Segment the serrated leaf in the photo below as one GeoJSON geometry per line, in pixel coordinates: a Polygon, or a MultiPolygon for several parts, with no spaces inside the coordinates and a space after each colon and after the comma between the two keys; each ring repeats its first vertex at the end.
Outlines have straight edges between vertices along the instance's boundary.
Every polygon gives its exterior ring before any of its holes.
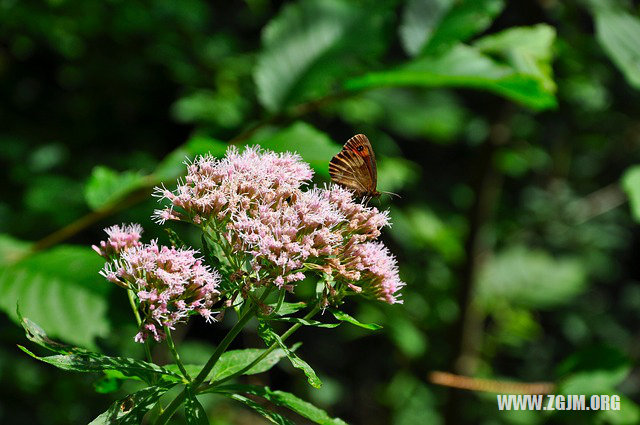
{"type": "Polygon", "coordinates": [[[482,270],[479,277],[478,300],[489,309],[499,307],[501,302],[507,302],[513,305],[531,308],[546,308],[565,303],[571,299],[582,290],[586,282],[586,272],[582,264],[576,259],[564,257],[556,258],[543,251],[529,249],[525,247],[515,246],[497,254],[482,270]]]}
{"type": "Polygon", "coordinates": [[[155,386],[146,388],[136,392],[113,403],[108,410],[103,413],[93,420],[89,425],[140,425],[144,416],[158,400],[172,385],[165,385],[163,386],[155,386]]]}
{"type": "Polygon", "coordinates": [[[640,19],[618,8],[598,7],[594,8],[596,36],[600,44],[611,59],[623,74],[630,85],[637,89],[640,89],[640,42],[640,19]]]}
{"type": "Polygon", "coordinates": [[[267,340],[271,340],[275,341],[286,354],[292,365],[296,368],[302,370],[305,374],[310,385],[315,388],[319,388],[322,386],[322,382],[317,376],[315,372],[308,363],[299,357],[290,349],[286,346],[279,336],[269,328],[263,328],[265,333],[268,334],[267,340]]]}
{"type": "Polygon", "coordinates": [[[205,410],[201,403],[197,400],[196,396],[191,393],[191,391],[187,391],[187,397],[185,401],[185,413],[186,423],[189,425],[209,425],[209,421],[205,410]]]}
{"type": "Polygon", "coordinates": [[[403,12],[403,20],[400,30],[401,40],[406,51],[413,56],[423,53],[429,54],[435,52],[442,51],[459,41],[465,41],[489,27],[495,18],[504,9],[504,2],[500,0],[465,0],[461,1],[447,0],[412,0],[407,3],[403,12]]]}
{"type": "Polygon", "coordinates": [[[292,421],[281,415],[271,411],[265,408],[259,404],[252,400],[246,397],[239,394],[225,393],[220,393],[232,399],[240,402],[246,405],[267,419],[272,423],[279,425],[296,425],[292,421]]]}
{"type": "Polygon", "coordinates": [[[39,357],[24,347],[19,345],[18,346],[21,350],[36,359],[64,370],[83,372],[100,372],[108,370],[115,370],[120,372],[127,377],[138,377],[148,383],[154,382],[156,377],[166,376],[170,378],[169,381],[173,381],[180,376],[164,368],[154,364],[135,359],[123,357],[114,357],[106,356],[96,353],[65,354],[39,357]]]}
{"type": "Polygon", "coordinates": [[[292,104],[311,98],[316,98],[328,93],[335,80],[343,75],[354,72],[353,68],[358,67],[361,58],[375,57],[382,52],[383,44],[381,27],[386,17],[380,13],[376,13],[376,8],[370,8],[365,12],[350,2],[339,0],[304,0],[285,5],[281,11],[265,28],[262,35],[263,41],[263,50],[259,53],[254,75],[259,99],[262,105],[271,112],[276,112],[292,104]]]}
{"type": "Polygon", "coordinates": [[[90,208],[97,210],[108,205],[116,202],[121,199],[126,195],[144,186],[147,181],[146,176],[138,172],[130,171],[118,172],[107,167],[103,166],[98,166],[93,169],[90,177],[85,187],[85,199],[90,208]]]}
{"type": "MultiPolygon", "coordinates": [[[[286,316],[294,313],[304,308],[308,305],[304,302],[300,302],[294,303],[283,302],[280,306],[279,310],[276,314],[280,316],[286,316]]],[[[277,304],[270,304],[270,307],[276,308],[277,304]]]]}
{"type": "Polygon", "coordinates": [[[632,217],[638,222],[640,222],[640,164],[627,169],[622,178],[622,186],[628,197],[632,217]]]}
{"type": "Polygon", "coordinates": [[[310,326],[324,328],[335,328],[341,325],[338,323],[326,323],[315,320],[293,317],[275,317],[271,318],[264,318],[263,320],[275,321],[279,321],[293,323],[297,323],[306,326],[310,326]]]}
{"type": "Polygon", "coordinates": [[[374,323],[368,324],[362,323],[353,317],[348,314],[336,309],[330,309],[330,311],[337,320],[343,321],[362,328],[370,330],[377,330],[382,329],[382,326],[374,323]]]}
{"type": "MultiPolygon", "coordinates": [[[[538,52],[533,56],[529,49],[530,43],[518,41],[524,45],[521,49],[515,44],[510,49],[501,44],[502,52],[492,51],[486,45],[491,43],[481,40],[477,43],[488,52],[486,54],[478,47],[459,44],[440,55],[424,57],[392,70],[369,73],[349,80],[345,84],[345,89],[353,91],[383,87],[451,87],[470,88],[489,91],[535,109],[541,110],[556,107],[555,86],[550,76],[550,57],[548,52],[538,52]],[[491,57],[489,53],[506,59],[499,60],[491,57]],[[508,52],[518,52],[514,56],[508,52]]],[[[541,41],[549,41],[548,35],[554,36],[553,30],[545,25],[521,29],[516,38],[511,31],[501,39],[515,42],[525,35],[530,38],[535,38],[544,33],[546,38],[541,41]]],[[[552,46],[546,45],[548,51],[552,46]]]]}
{"type": "Polygon", "coordinates": [[[290,393],[282,391],[275,391],[267,387],[252,385],[229,385],[218,387],[211,390],[211,392],[223,392],[242,393],[262,397],[276,405],[286,407],[317,424],[324,425],[346,425],[346,422],[338,418],[332,418],[323,410],[306,401],[301,399],[290,393]]]}
{"type": "MultiPolygon", "coordinates": [[[[238,372],[247,366],[264,353],[267,349],[244,349],[242,350],[231,350],[224,353],[216,363],[209,377],[213,381],[219,381],[238,372]]],[[[262,360],[247,371],[242,374],[249,375],[261,373],[270,369],[282,359],[286,354],[282,349],[276,349],[271,352],[262,360]]],[[[299,345],[296,345],[290,350],[295,351],[299,345]]]]}
{"type": "Polygon", "coordinates": [[[100,277],[97,272],[103,265],[103,260],[89,248],[65,245],[56,247],[50,250],[32,255],[16,263],[0,267],[0,291],[3,295],[0,299],[0,310],[5,311],[14,322],[20,323],[15,306],[19,302],[22,313],[40,324],[49,335],[73,344],[91,348],[95,347],[95,338],[106,336],[111,328],[107,316],[107,296],[114,286],[100,277]]]}

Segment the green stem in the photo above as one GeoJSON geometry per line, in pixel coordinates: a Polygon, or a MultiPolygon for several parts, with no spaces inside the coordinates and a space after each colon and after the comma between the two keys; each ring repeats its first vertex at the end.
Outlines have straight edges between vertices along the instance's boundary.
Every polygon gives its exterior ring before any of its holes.
{"type": "MultiPolygon", "coordinates": [[[[238,321],[227,334],[218,346],[208,361],[197,376],[191,381],[190,388],[198,388],[209,374],[220,357],[246,324],[254,315],[257,305],[250,305],[240,317],[238,321]]],[[[189,388],[185,387],[181,393],[173,399],[157,420],[155,425],[165,425],[185,399],[189,388]]]]}
{"type": "MultiPolygon", "coordinates": [[[[142,320],[135,302],[135,295],[132,289],[128,289],[127,292],[129,301],[137,323],[139,329],[142,325],[142,320]]],[[[144,343],[145,354],[148,362],[153,363],[153,361],[150,350],[149,344],[147,339],[144,343]]]]}
{"type": "Polygon", "coordinates": [[[167,344],[170,351],[179,369],[184,377],[187,381],[191,381],[191,378],[185,368],[175,347],[175,346],[170,329],[166,326],[164,326],[166,337],[167,344]]]}
{"type": "MultiPolygon", "coordinates": [[[[274,343],[269,347],[259,356],[246,366],[237,372],[231,375],[217,381],[211,382],[198,389],[199,392],[209,389],[245,373],[265,358],[274,350],[279,347],[278,343],[274,343]]],[[[300,323],[296,323],[290,327],[280,338],[283,342],[290,336],[299,329],[303,325],[300,323]]],[[[318,313],[321,309],[319,303],[314,306],[314,308],[303,318],[306,320],[310,319],[318,313]]]]}

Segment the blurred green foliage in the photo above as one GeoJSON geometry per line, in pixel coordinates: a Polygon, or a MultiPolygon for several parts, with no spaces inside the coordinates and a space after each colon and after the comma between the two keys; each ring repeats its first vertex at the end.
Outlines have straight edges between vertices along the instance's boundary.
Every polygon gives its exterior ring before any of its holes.
{"type": "MultiPolygon", "coordinates": [[[[300,332],[301,352],[320,374],[326,386],[312,390],[286,363],[258,378],[260,383],[297,393],[349,422],[365,424],[466,423],[472,424],[535,423],[635,424],[640,422],[637,323],[640,312],[639,235],[634,223],[640,220],[640,50],[640,20],[635,2],[608,0],[575,1],[419,0],[380,2],[369,0],[207,2],[203,0],[108,1],[53,0],[40,2],[0,0],[0,155],[3,192],[0,202],[0,308],[3,312],[0,354],[0,422],[18,424],[87,423],[134,386],[120,389],[109,377],[69,375],[30,360],[14,344],[25,342],[16,321],[16,304],[55,338],[115,355],[141,356],[125,301],[97,274],[101,261],[90,250],[104,226],[125,221],[141,221],[152,237],[166,238],[148,218],[156,204],[149,195],[154,184],[172,185],[184,170],[183,159],[202,153],[223,154],[229,141],[298,152],[314,167],[318,184],[328,181],[327,163],[349,136],[362,131],[371,138],[379,163],[379,189],[400,194],[371,202],[390,209],[394,225],[384,236],[399,259],[401,274],[407,283],[402,307],[362,303],[348,311],[361,321],[379,323],[385,328],[376,332],[344,327],[330,333],[316,328],[300,332]],[[464,373],[500,380],[555,382],[562,393],[616,393],[624,396],[620,412],[498,412],[493,395],[449,390],[429,383],[428,371],[455,370],[461,353],[473,358],[464,373]],[[470,351],[460,352],[463,332],[474,341],[470,351]],[[458,326],[472,312],[472,326],[458,326]]],[[[184,332],[183,356],[188,363],[202,364],[228,324],[207,327],[195,320],[184,332]]],[[[258,419],[233,401],[208,395],[200,400],[215,424],[254,423],[258,419]]],[[[257,334],[246,333],[243,345],[259,347],[257,334]]],[[[157,349],[155,357],[168,361],[167,353],[157,349]]]]}

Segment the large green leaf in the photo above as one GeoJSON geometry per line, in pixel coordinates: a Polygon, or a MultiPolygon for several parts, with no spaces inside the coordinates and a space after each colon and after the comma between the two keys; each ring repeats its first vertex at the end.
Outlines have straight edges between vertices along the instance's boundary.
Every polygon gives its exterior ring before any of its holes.
{"type": "Polygon", "coordinates": [[[485,39],[481,39],[473,46],[458,44],[440,55],[423,57],[391,70],[370,73],[349,80],[344,84],[347,90],[353,91],[383,87],[394,87],[413,86],[433,88],[438,87],[456,87],[486,90],[505,97],[532,108],[541,110],[556,106],[555,87],[550,77],[550,48],[555,34],[549,26],[539,25],[535,27],[511,29],[485,39]]]}
{"type": "Polygon", "coordinates": [[[504,2],[500,0],[464,0],[460,1],[448,0],[411,0],[406,4],[403,14],[403,22],[400,28],[400,34],[403,46],[408,53],[414,56],[424,52],[428,54],[444,50],[459,41],[465,41],[489,27],[493,20],[504,8],[504,2]]]}
{"type": "Polygon", "coordinates": [[[622,178],[622,185],[629,199],[630,208],[633,218],[640,223],[640,165],[636,165],[626,170],[622,178]]]}
{"type": "Polygon", "coordinates": [[[16,304],[19,303],[23,314],[41,325],[48,334],[73,344],[94,348],[95,337],[105,337],[111,328],[107,317],[107,295],[114,286],[99,276],[98,272],[104,261],[89,248],[67,245],[56,247],[48,251],[34,254],[16,263],[0,266],[0,309],[9,315],[15,322],[20,323],[16,313],[16,304]]]}
{"type": "Polygon", "coordinates": [[[158,400],[172,385],[167,384],[162,386],[154,386],[143,389],[127,396],[113,403],[108,410],[103,413],[93,420],[89,425],[137,425],[141,424],[144,416],[158,400]]]}
{"type": "Polygon", "coordinates": [[[232,393],[242,393],[262,397],[276,405],[286,407],[317,424],[326,425],[346,425],[344,421],[338,418],[332,418],[323,410],[303,400],[288,392],[271,390],[269,387],[265,387],[253,385],[229,385],[211,389],[210,392],[223,393],[229,392],[232,393]]]}
{"type": "Polygon", "coordinates": [[[595,7],[594,9],[596,32],[597,39],[605,51],[623,74],[630,85],[640,90],[640,19],[620,9],[605,7],[595,7]]]}
{"type": "Polygon", "coordinates": [[[118,201],[128,194],[144,186],[147,182],[148,177],[138,172],[130,171],[118,172],[107,167],[103,166],[97,166],[93,170],[91,175],[85,187],[85,198],[89,207],[96,210],[118,201]]]}
{"type": "Polygon", "coordinates": [[[584,288],[586,281],[585,267],[576,259],[563,257],[555,258],[543,251],[529,249],[525,247],[516,246],[497,254],[483,269],[480,274],[478,293],[479,300],[490,309],[504,302],[525,307],[536,308],[546,308],[565,303],[574,297],[584,288]]]}
{"type": "Polygon", "coordinates": [[[381,39],[383,35],[381,28],[385,15],[375,11],[379,7],[374,5],[366,10],[345,0],[304,0],[284,6],[282,10],[263,30],[263,49],[259,54],[254,74],[259,99],[263,106],[273,113],[289,105],[308,99],[326,95],[337,78],[354,73],[353,68],[360,68],[361,58],[376,57],[382,50],[383,44],[381,39]]]}

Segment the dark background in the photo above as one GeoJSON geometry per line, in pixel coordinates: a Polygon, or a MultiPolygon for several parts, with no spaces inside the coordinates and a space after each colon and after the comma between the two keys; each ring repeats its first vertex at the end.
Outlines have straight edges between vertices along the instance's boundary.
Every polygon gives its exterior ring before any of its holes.
{"type": "MultiPolygon", "coordinates": [[[[226,143],[257,143],[276,150],[297,150],[315,167],[318,184],[328,180],[327,161],[353,133],[366,132],[379,156],[379,189],[399,193],[399,198],[382,196],[379,207],[390,209],[394,226],[382,236],[400,262],[404,304],[390,306],[368,301],[348,303],[345,309],[362,320],[383,324],[383,331],[303,329],[292,339],[304,342],[299,352],[323,378],[323,389],[311,389],[299,372],[284,364],[249,380],[293,392],[349,422],[360,424],[537,424],[541,423],[630,424],[640,423],[638,371],[640,291],[637,262],[639,242],[633,207],[640,180],[631,167],[640,160],[640,69],[640,23],[637,5],[631,2],[515,1],[272,2],[265,0],[238,1],[0,1],[0,175],[3,183],[0,204],[0,341],[0,422],[16,424],[88,423],[133,386],[105,394],[93,389],[98,376],[66,373],[27,357],[15,345],[28,343],[16,322],[15,303],[56,338],[116,355],[141,356],[125,295],[96,275],[101,265],[87,247],[103,238],[102,227],[133,220],[145,226],[145,238],[168,238],[149,218],[156,204],[149,190],[163,180],[170,188],[182,171],[181,159],[209,150],[220,155],[226,143]],[[621,394],[621,412],[498,412],[494,394],[451,390],[429,383],[428,374],[435,369],[503,381],[555,383],[560,394],[621,394]],[[540,24],[553,33],[550,45],[533,32],[497,50],[483,49],[482,54],[514,73],[515,91],[504,93],[470,60],[439,67],[437,79],[431,66],[462,43],[480,50],[484,38],[512,29],[540,24]],[[355,78],[387,70],[384,80],[354,90],[355,78]],[[412,65],[420,77],[408,83],[396,73],[412,65]],[[331,39],[332,25],[343,32],[331,39]],[[466,73],[464,82],[451,77],[466,73]]],[[[180,351],[189,363],[204,362],[231,322],[210,326],[196,319],[179,331],[180,351]]],[[[257,423],[259,418],[239,405],[210,396],[202,398],[213,424],[257,423]]],[[[249,329],[235,347],[260,346],[259,338],[249,329]]],[[[199,240],[189,227],[170,225],[196,246],[199,240]]],[[[169,358],[160,347],[153,353],[161,363],[169,358]]]]}

